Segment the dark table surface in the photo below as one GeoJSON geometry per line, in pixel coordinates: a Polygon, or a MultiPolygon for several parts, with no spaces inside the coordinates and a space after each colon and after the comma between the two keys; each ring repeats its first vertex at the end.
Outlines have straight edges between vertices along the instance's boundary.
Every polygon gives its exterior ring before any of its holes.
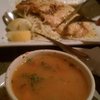
{"type": "MultiPolygon", "coordinates": [[[[41,49],[50,49],[61,50],[59,47],[55,46],[22,46],[24,47],[20,46],[18,47],[6,47],[0,48],[0,75],[5,72],[8,66],[11,62],[13,60],[21,54],[26,53],[24,52],[31,51],[41,49]]],[[[96,89],[100,94],[100,77],[99,77],[95,75],[94,76],[96,84],[96,89]]],[[[90,46],[86,45],[88,46],[77,46],[75,47],[89,48],[91,49],[92,48],[96,46],[90,46]]]]}

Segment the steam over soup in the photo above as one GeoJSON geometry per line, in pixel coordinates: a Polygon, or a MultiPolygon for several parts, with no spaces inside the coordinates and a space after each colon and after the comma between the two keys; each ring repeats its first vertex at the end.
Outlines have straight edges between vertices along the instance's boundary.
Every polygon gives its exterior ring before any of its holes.
{"type": "Polygon", "coordinates": [[[13,76],[12,79],[12,88],[18,100],[86,100],[86,99],[88,96],[89,92],[89,88],[88,83],[84,75],[80,70],[70,59],[70,58],[60,55],[62,54],[52,53],[48,53],[42,52],[44,53],[37,54],[32,58],[28,58],[26,62],[19,66],[17,70],[15,71],[13,76]]]}

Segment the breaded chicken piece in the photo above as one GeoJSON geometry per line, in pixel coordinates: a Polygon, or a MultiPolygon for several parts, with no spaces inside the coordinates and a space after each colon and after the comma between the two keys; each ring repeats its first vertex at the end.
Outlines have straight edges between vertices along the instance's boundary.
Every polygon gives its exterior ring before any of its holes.
{"type": "Polygon", "coordinates": [[[18,10],[22,12],[31,13],[39,14],[42,19],[44,19],[44,23],[45,22],[52,26],[52,27],[56,27],[57,26],[65,19],[66,19],[67,16],[71,14],[74,10],[74,8],[68,5],[63,4],[61,3],[62,4],[58,3],[51,3],[53,2],[46,4],[41,4],[43,3],[39,4],[35,2],[33,2],[29,0],[26,1],[23,1],[16,6],[17,10],[18,10]]]}

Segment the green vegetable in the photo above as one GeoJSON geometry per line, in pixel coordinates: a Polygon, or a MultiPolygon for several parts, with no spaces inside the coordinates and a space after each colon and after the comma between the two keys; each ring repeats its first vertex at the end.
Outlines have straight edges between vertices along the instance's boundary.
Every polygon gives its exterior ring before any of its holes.
{"type": "Polygon", "coordinates": [[[26,73],[22,75],[23,77],[24,78],[28,81],[31,87],[35,88],[35,86],[41,82],[41,81],[45,78],[41,77],[35,73],[32,74],[26,73]]]}

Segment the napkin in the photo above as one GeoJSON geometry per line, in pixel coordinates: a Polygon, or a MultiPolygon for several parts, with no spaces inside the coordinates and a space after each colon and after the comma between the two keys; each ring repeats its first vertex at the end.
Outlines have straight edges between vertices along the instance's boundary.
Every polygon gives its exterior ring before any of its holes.
{"type": "MultiPolygon", "coordinates": [[[[100,76],[100,47],[94,47],[96,48],[88,49],[80,48],[78,49],[85,53],[89,55],[95,62],[95,63],[99,63],[97,65],[99,66],[94,66],[96,67],[92,68],[93,70],[91,71],[98,76],[100,76]]],[[[92,67],[92,63],[91,66],[92,67]]],[[[91,68],[90,68],[90,69],[91,69],[91,68]]]]}

